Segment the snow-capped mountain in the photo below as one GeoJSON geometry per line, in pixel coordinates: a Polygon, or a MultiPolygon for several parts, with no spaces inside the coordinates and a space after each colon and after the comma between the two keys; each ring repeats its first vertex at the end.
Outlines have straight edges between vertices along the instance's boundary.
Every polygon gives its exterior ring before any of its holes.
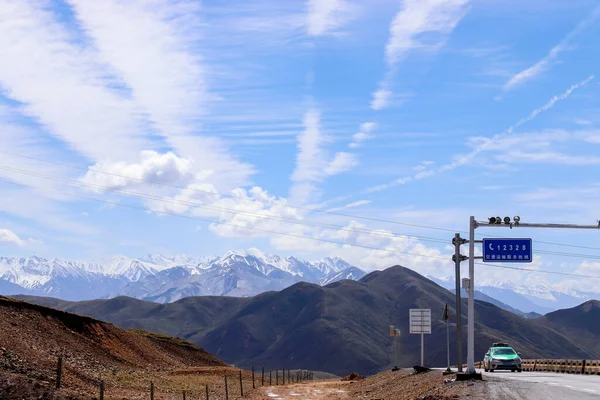
{"type": "MultiPolygon", "coordinates": [[[[557,290],[546,284],[537,284],[532,286],[518,285],[507,283],[502,283],[492,286],[488,283],[488,285],[476,286],[476,290],[511,307],[526,313],[534,312],[542,315],[560,309],[572,308],[588,300],[600,298],[600,294],[596,293],[581,292],[575,290],[561,291],[557,290]]],[[[427,276],[439,285],[449,290],[453,290],[455,287],[454,276],[438,278],[427,276]]]]}
{"type": "Polygon", "coordinates": [[[131,258],[120,256],[87,262],[78,262],[55,259],[50,260],[34,256],[27,258],[10,258],[0,257],[0,293],[8,295],[15,294],[25,294],[57,297],[67,300],[83,300],[114,297],[122,295],[159,302],[171,302],[187,296],[216,295],[241,296],[252,296],[266,291],[281,290],[300,281],[324,285],[343,279],[360,279],[366,272],[338,258],[328,258],[312,262],[293,257],[284,257],[265,253],[253,248],[243,252],[231,251],[222,256],[201,257],[150,255],[138,258],[131,258]]]}

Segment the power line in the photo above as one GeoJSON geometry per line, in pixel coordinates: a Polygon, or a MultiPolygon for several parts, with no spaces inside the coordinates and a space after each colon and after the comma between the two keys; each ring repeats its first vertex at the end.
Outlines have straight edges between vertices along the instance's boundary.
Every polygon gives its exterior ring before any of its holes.
{"type": "MultiPolygon", "coordinates": [[[[226,222],[222,222],[194,216],[185,215],[163,211],[156,211],[148,208],[119,203],[114,203],[110,201],[82,195],[51,189],[56,192],[73,197],[81,198],[106,204],[149,212],[154,212],[158,214],[173,216],[187,219],[204,221],[219,225],[231,226],[239,228],[274,234],[315,241],[353,247],[398,254],[409,255],[426,258],[443,260],[450,263],[449,257],[425,255],[417,253],[388,249],[349,243],[326,239],[309,237],[305,236],[244,226],[226,222]]],[[[482,266],[514,270],[525,272],[542,273],[583,278],[600,279],[600,276],[595,276],[562,272],[525,268],[512,267],[503,265],[475,262],[474,264],[482,266]]],[[[14,185],[18,185],[18,183],[0,179],[0,182],[14,185]]],[[[41,191],[45,189],[35,188],[41,191]]]]}
{"type": "Polygon", "coordinates": [[[132,196],[145,199],[188,206],[191,208],[201,208],[230,213],[236,215],[246,215],[264,219],[274,220],[288,222],[299,225],[314,226],[368,234],[373,235],[391,238],[398,238],[400,237],[413,240],[418,239],[424,241],[442,243],[447,244],[447,240],[440,238],[422,236],[391,232],[382,232],[371,229],[355,228],[304,220],[300,220],[289,218],[246,211],[242,211],[224,207],[213,206],[205,204],[170,198],[148,194],[121,190],[100,185],[71,180],[32,172],[6,166],[0,164],[0,170],[3,170],[55,181],[82,187],[98,189],[128,196],[132,196]]]}
{"type": "MultiPolygon", "coordinates": [[[[288,222],[298,225],[312,226],[335,229],[343,231],[362,233],[390,238],[402,238],[410,240],[418,239],[422,241],[446,244],[448,241],[444,239],[393,232],[381,232],[376,230],[347,227],[338,225],[321,223],[312,221],[300,220],[245,211],[236,210],[224,207],[217,207],[199,203],[180,200],[136,192],[126,191],[95,184],[86,183],[57,177],[0,165],[0,170],[4,170],[45,179],[57,181],[82,187],[98,189],[112,192],[128,196],[132,196],[144,199],[189,206],[191,208],[201,208],[229,213],[236,215],[246,215],[258,218],[288,222]]],[[[538,250],[537,253],[544,254],[568,257],[596,259],[600,259],[600,255],[593,255],[572,253],[556,252],[542,250],[538,250]]]]}
{"type": "MultiPolygon", "coordinates": [[[[270,205],[272,203],[258,199],[252,199],[244,198],[232,195],[181,186],[149,180],[103,171],[39,158],[20,154],[3,150],[0,150],[0,153],[8,154],[14,156],[60,166],[76,169],[83,171],[107,175],[140,182],[193,192],[209,194],[213,196],[227,197],[233,199],[270,205]]],[[[425,229],[456,233],[469,233],[464,230],[459,230],[416,224],[406,223],[404,222],[367,217],[333,211],[323,210],[307,207],[288,205],[282,205],[282,207],[310,212],[326,214],[381,223],[399,225],[425,229]]],[[[587,249],[600,251],[600,247],[585,246],[536,240],[536,243],[565,247],[569,247],[587,249]]],[[[439,238],[431,238],[436,241],[443,240],[446,244],[446,240],[439,238]]],[[[487,237],[501,237],[494,235],[487,235],[487,237]]],[[[481,234],[475,234],[478,236],[484,236],[481,234]]]]}
{"type": "MultiPolygon", "coordinates": [[[[93,172],[106,175],[132,180],[139,182],[152,184],[177,189],[231,198],[239,200],[255,202],[270,205],[270,203],[259,199],[251,199],[243,198],[232,195],[175,185],[149,180],[142,179],[114,173],[57,162],[19,154],[2,150],[0,150],[0,153],[8,154],[19,157],[65,167],[72,168],[88,172],[93,172]]],[[[455,230],[437,227],[406,223],[369,217],[366,217],[343,213],[299,206],[285,205],[285,207],[310,212],[320,213],[370,221],[400,225],[450,232],[456,232],[455,230]]]]}

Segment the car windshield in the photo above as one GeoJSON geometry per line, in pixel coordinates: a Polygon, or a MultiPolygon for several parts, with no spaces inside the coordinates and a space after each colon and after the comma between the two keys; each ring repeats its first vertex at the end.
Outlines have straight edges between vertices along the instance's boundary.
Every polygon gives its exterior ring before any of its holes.
{"type": "Polygon", "coordinates": [[[516,354],[514,350],[511,348],[501,348],[497,349],[494,349],[493,352],[494,355],[512,355],[516,354]]]}

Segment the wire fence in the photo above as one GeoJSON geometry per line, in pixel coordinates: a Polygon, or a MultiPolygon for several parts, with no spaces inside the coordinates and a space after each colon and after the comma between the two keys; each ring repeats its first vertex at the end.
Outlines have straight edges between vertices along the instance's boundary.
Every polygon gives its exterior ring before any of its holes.
{"type": "MultiPolygon", "coordinates": [[[[172,400],[223,399],[227,400],[244,398],[250,396],[262,387],[290,385],[304,382],[315,379],[312,371],[301,369],[283,369],[267,370],[263,367],[256,369],[253,365],[250,370],[228,367],[221,367],[213,369],[195,369],[172,371],[166,371],[164,376],[156,377],[156,380],[146,380],[146,384],[142,384],[143,378],[134,379],[127,375],[95,380],[88,385],[96,388],[93,392],[97,393],[95,400],[108,400],[114,398],[162,400],[172,400]]],[[[65,383],[72,369],[66,368],[63,357],[58,357],[56,371],[55,386],[56,390],[67,391],[74,388],[65,383]]]]}

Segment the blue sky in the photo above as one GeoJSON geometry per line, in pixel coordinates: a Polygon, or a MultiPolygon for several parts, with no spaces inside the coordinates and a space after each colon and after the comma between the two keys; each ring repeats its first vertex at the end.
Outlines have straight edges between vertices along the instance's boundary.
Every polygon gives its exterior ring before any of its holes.
{"type": "MultiPolygon", "coordinates": [[[[252,247],[280,254],[306,257],[339,256],[369,271],[400,263],[424,273],[443,276],[453,273],[447,259],[452,232],[467,230],[469,216],[520,215],[523,221],[595,224],[600,216],[599,148],[600,136],[599,64],[600,10],[597,1],[531,0],[337,0],[228,2],[79,0],[13,1],[0,1],[0,120],[0,249],[4,255],[89,259],[118,254],[139,256],[150,253],[205,255],[252,247]],[[312,212],[308,209],[332,211],[338,214],[312,212]]],[[[598,231],[487,231],[494,235],[533,237],[538,254],[531,268],[600,276],[598,231]],[[560,246],[543,242],[583,246],[588,248],[560,246]],[[543,251],[571,253],[560,257],[543,251]]],[[[481,267],[482,279],[542,283],[598,291],[600,281],[481,267]]]]}

